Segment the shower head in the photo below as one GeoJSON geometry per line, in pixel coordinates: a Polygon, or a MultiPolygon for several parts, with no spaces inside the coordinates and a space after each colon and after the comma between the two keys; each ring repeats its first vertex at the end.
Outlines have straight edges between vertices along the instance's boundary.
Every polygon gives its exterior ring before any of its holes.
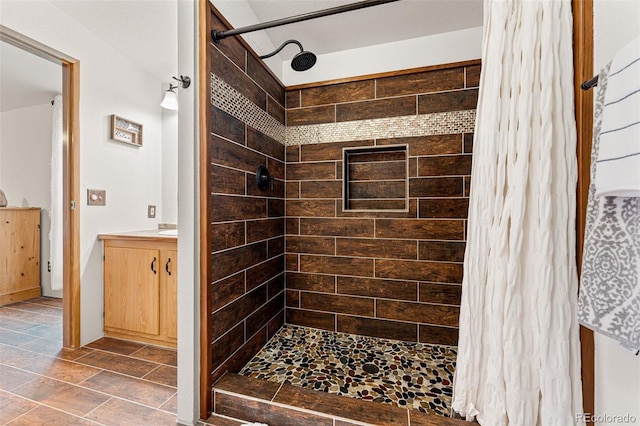
{"type": "Polygon", "coordinates": [[[291,62],[291,67],[296,71],[305,71],[309,69],[315,65],[317,59],[315,54],[311,52],[307,51],[302,51],[295,55],[291,62]]]}
{"type": "Polygon", "coordinates": [[[286,41],[278,48],[274,51],[265,55],[259,57],[263,59],[269,58],[280,52],[286,45],[291,44],[297,44],[300,49],[299,53],[295,55],[291,62],[291,67],[296,71],[305,71],[309,69],[315,65],[316,61],[316,55],[311,52],[304,51],[303,47],[299,41],[291,39],[286,41]]]}

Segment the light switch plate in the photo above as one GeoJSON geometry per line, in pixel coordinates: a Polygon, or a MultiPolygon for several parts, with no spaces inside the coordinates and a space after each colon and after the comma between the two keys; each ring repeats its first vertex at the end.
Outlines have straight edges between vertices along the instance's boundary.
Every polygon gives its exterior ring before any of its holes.
{"type": "Polygon", "coordinates": [[[154,205],[148,205],[148,218],[155,218],[156,216],[156,206],[154,205]]]}
{"type": "Polygon", "coordinates": [[[87,189],[87,205],[102,206],[106,205],[106,190],[97,190],[87,189]]]}

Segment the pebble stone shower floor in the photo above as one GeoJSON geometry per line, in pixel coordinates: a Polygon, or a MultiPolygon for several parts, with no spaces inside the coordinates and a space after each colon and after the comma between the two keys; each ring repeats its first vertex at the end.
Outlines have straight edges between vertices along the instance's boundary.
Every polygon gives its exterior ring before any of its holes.
{"type": "Polygon", "coordinates": [[[433,345],[353,335],[290,325],[285,325],[249,363],[241,370],[240,374],[263,380],[293,385],[325,392],[404,407],[416,409],[422,412],[450,417],[453,379],[457,353],[456,348],[451,346],[433,345]]]}

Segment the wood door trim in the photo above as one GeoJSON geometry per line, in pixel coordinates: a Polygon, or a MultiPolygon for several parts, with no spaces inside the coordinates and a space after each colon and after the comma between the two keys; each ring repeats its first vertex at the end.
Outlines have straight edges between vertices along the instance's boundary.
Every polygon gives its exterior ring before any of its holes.
{"type": "Polygon", "coordinates": [[[211,26],[211,3],[207,0],[199,0],[198,8],[199,32],[199,65],[198,74],[200,91],[199,95],[199,172],[200,268],[200,419],[207,419],[212,411],[211,379],[210,368],[212,358],[211,339],[211,311],[209,278],[211,269],[209,218],[208,139],[211,110],[211,105],[207,102],[210,89],[210,71],[209,37],[211,26]]]}
{"type": "Polygon", "coordinates": [[[285,87],[286,92],[311,88],[347,83],[392,77],[412,74],[424,72],[428,72],[477,65],[481,65],[481,60],[478,59],[464,61],[426,66],[415,68],[383,72],[358,76],[349,77],[323,81],[294,85],[285,87]]]}
{"type": "MultiPolygon", "coordinates": [[[[579,87],[582,82],[593,77],[593,0],[572,0],[573,13],[574,83],[577,142],[578,175],[576,201],[576,252],[579,275],[582,262],[587,203],[590,180],[591,152],[593,119],[593,89],[585,91],[579,87]]],[[[595,371],[594,336],[592,331],[581,326],[580,331],[581,355],[581,373],[583,396],[583,412],[593,414],[595,410],[595,371]]]]}
{"type": "Polygon", "coordinates": [[[63,126],[64,130],[63,145],[65,149],[63,173],[64,181],[63,202],[64,209],[63,224],[63,255],[64,259],[63,278],[63,346],[71,348],[80,348],[80,219],[79,136],[79,114],[80,62],[73,60],[63,60],[63,98],[69,101],[63,103],[63,126]]]}
{"type": "Polygon", "coordinates": [[[80,198],[79,163],[79,109],[80,65],[79,61],[61,52],[23,35],[7,27],[0,25],[0,39],[23,50],[62,66],[63,106],[63,249],[63,346],[69,348],[78,348],[80,344],[80,219],[79,202],[80,198]],[[75,209],[71,206],[75,200],[75,209]]]}

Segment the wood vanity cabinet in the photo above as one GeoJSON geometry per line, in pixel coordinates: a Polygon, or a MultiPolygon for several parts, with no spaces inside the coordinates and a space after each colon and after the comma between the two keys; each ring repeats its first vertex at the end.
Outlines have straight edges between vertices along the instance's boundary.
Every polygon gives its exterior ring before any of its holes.
{"type": "Polygon", "coordinates": [[[0,211],[0,305],[8,304],[39,297],[41,293],[40,276],[40,208],[2,207],[0,211]]]}
{"type": "Polygon", "coordinates": [[[123,238],[101,235],[104,242],[104,330],[106,335],[114,337],[171,347],[176,347],[177,337],[177,244],[175,239],[159,238],[143,238],[139,237],[123,238]]]}

